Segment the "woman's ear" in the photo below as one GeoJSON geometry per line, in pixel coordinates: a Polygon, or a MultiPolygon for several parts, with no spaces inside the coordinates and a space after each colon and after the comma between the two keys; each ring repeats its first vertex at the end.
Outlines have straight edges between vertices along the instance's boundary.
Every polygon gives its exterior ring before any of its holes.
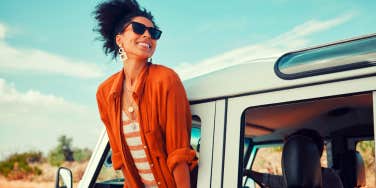
{"type": "Polygon", "coordinates": [[[122,40],[123,36],[122,36],[118,34],[117,34],[115,39],[117,46],[122,47],[122,40]]]}

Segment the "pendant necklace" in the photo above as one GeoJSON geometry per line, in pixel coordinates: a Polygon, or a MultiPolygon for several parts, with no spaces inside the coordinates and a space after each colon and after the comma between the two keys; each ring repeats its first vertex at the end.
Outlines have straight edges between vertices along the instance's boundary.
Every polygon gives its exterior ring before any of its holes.
{"type": "Polygon", "coordinates": [[[131,113],[135,112],[134,111],[133,107],[131,106],[128,107],[128,112],[131,113]]]}
{"type": "Polygon", "coordinates": [[[134,108],[132,104],[133,102],[133,100],[129,94],[130,92],[132,95],[133,91],[128,89],[126,86],[126,84],[124,84],[126,93],[126,102],[125,106],[127,107],[128,105],[128,108],[126,108],[130,116],[131,121],[131,125],[130,125],[132,129],[132,130],[136,130],[137,126],[136,122],[135,121],[134,114],[135,110],[135,106],[134,108]]]}
{"type": "MultiPolygon", "coordinates": [[[[136,130],[137,126],[136,121],[135,123],[134,112],[135,112],[134,108],[132,104],[132,103],[133,102],[128,100],[129,104],[128,102],[129,105],[127,110],[128,110],[130,117],[131,122],[131,126],[132,130],[136,130]]],[[[127,100],[129,97],[129,95],[127,95],[127,100]]]]}

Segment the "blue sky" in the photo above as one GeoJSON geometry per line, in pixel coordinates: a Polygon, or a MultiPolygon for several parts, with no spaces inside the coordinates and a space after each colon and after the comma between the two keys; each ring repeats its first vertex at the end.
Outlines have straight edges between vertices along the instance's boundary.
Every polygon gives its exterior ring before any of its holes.
{"type": "MultiPolygon", "coordinates": [[[[103,127],[98,117],[95,96],[97,85],[108,76],[121,68],[121,64],[105,56],[102,50],[100,41],[94,39],[99,35],[93,31],[95,23],[91,13],[99,1],[88,0],[44,1],[40,0],[24,1],[2,0],[0,4],[0,158],[10,153],[31,150],[47,151],[56,145],[56,138],[63,133],[73,138],[73,145],[77,147],[86,147],[93,148],[100,131],[103,127]]],[[[253,59],[265,57],[278,56],[288,51],[376,32],[376,0],[344,1],[329,1],[319,0],[315,1],[283,0],[257,1],[242,0],[224,1],[206,0],[208,1],[139,0],[140,4],[153,12],[157,23],[163,31],[162,37],[158,42],[157,50],[153,58],[154,62],[172,67],[185,79],[253,59]]]]}

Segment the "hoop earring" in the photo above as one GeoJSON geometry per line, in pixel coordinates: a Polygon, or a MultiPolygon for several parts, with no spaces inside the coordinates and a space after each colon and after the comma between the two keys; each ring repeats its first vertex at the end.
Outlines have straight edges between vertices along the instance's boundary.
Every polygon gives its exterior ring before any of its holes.
{"type": "Polygon", "coordinates": [[[119,47],[119,51],[118,49],[120,59],[123,61],[124,61],[128,58],[127,57],[126,53],[122,47],[119,47]]]}

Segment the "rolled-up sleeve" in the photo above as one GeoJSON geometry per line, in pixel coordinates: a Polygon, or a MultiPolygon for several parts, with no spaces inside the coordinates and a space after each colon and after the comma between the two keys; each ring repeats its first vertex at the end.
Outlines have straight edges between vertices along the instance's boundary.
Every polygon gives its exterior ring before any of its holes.
{"type": "Polygon", "coordinates": [[[103,91],[99,88],[96,94],[96,96],[100,117],[106,128],[107,136],[108,134],[110,144],[112,151],[112,157],[111,157],[113,168],[116,170],[121,169],[122,166],[121,153],[115,145],[114,135],[110,126],[109,118],[107,113],[106,106],[107,104],[104,99],[103,91]]]}
{"type": "Polygon", "coordinates": [[[193,161],[195,156],[196,156],[195,151],[190,148],[190,142],[191,120],[191,113],[189,108],[189,104],[187,98],[184,88],[180,80],[178,79],[169,89],[167,94],[166,117],[166,141],[167,161],[168,169],[172,172],[174,168],[177,164],[181,162],[185,162],[189,165],[193,161]]]}

